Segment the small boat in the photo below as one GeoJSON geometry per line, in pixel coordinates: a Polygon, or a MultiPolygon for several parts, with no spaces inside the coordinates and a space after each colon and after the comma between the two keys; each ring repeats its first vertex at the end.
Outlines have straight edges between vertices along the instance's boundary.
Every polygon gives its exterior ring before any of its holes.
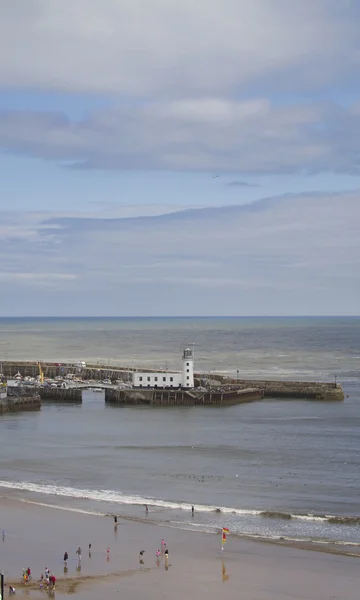
{"type": "Polygon", "coordinates": [[[98,387],[96,387],[92,388],[92,391],[95,392],[101,392],[105,391],[103,389],[98,387]]]}

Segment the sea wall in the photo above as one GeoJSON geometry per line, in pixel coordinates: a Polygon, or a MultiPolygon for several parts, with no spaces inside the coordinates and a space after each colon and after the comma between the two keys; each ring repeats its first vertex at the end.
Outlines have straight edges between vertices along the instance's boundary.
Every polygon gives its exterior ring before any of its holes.
{"type": "MultiPolygon", "coordinates": [[[[340,384],[333,382],[311,382],[293,381],[259,380],[248,379],[236,380],[214,374],[213,376],[217,381],[212,382],[211,389],[226,385],[227,388],[245,389],[253,388],[262,390],[265,398],[273,397],[294,399],[299,398],[312,400],[333,401],[344,401],[344,393],[340,384]]],[[[100,380],[109,379],[114,382],[118,380],[128,381],[131,375],[131,370],[109,367],[102,365],[88,365],[84,368],[78,368],[74,365],[69,364],[41,363],[45,377],[53,378],[59,375],[64,376],[69,373],[75,373],[77,377],[89,380],[100,380]]],[[[12,362],[6,361],[1,363],[3,374],[9,378],[14,377],[19,371],[22,376],[36,377],[39,373],[38,362],[12,362]]],[[[205,380],[209,383],[207,374],[196,374],[196,384],[202,384],[205,380]]],[[[65,393],[62,400],[67,401],[65,393]]]]}
{"type": "Polygon", "coordinates": [[[263,394],[261,390],[254,388],[229,391],[219,391],[219,390],[199,392],[195,390],[183,390],[179,389],[175,390],[148,389],[140,390],[120,390],[107,388],[105,391],[105,403],[112,405],[134,405],[169,406],[188,406],[205,405],[210,406],[227,405],[251,402],[261,399],[263,394]]]}
{"type": "Polygon", "coordinates": [[[344,393],[340,384],[334,383],[284,381],[252,380],[242,380],[237,382],[233,385],[244,387],[257,386],[263,390],[265,398],[284,398],[303,399],[325,401],[344,401],[344,393]]]}
{"type": "MultiPolygon", "coordinates": [[[[82,403],[82,390],[75,388],[53,388],[49,386],[45,386],[43,387],[36,387],[36,392],[42,400],[49,400],[64,403],[82,403]]],[[[22,386],[20,387],[8,387],[8,396],[21,398],[34,395],[34,387],[30,386],[22,386]]]]}
{"type": "Polygon", "coordinates": [[[6,399],[0,400],[0,414],[12,412],[24,411],[35,410],[41,410],[41,400],[39,395],[32,395],[34,396],[20,397],[14,397],[8,396],[6,399]]]}
{"type": "MultiPolygon", "coordinates": [[[[74,374],[78,377],[88,380],[94,380],[101,381],[105,379],[109,379],[115,382],[118,379],[128,381],[131,375],[132,369],[124,369],[109,367],[102,365],[89,365],[80,368],[73,364],[61,363],[63,364],[50,362],[46,363],[41,362],[41,368],[46,378],[54,378],[58,376],[64,377],[68,374],[74,374]]],[[[18,372],[24,377],[27,376],[36,378],[39,374],[39,369],[38,362],[34,361],[2,361],[2,372],[6,378],[14,378],[18,372]]]]}

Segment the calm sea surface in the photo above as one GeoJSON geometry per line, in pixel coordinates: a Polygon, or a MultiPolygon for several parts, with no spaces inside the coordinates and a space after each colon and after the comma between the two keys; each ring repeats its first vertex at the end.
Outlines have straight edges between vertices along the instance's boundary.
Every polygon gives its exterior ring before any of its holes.
{"type": "Polygon", "coordinates": [[[122,514],[131,517],[145,517],[143,505],[148,503],[150,512],[147,518],[179,527],[211,531],[227,525],[233,533],[296,539],[349,542],[360,545],[360,318],[203,318],[25,319],[0,319],[0,359],[81,360],[117,365],[180,368],[182,348],[194,344],[196,369],[208,372],[239,373],[239,377],[334,381],[335,375],[349,396],[344,403],[321,403],[292,400],[273,400],[224,408],[194,407],[158,409],[105,407],[102,393],[85,392],[82,406],[44,404],[40,412],[0,416],[0,494],[55,505],[74,510],[122,514]],[[190,506],[195,505],[195,517],[191,519],[190,506]]]}

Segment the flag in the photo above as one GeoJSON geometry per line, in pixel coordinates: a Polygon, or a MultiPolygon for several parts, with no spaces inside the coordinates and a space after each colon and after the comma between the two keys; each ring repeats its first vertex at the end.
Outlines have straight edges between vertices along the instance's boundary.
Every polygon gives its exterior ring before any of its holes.
{"type": "Polygon", "coordinates": [[[222,529],[222,545],[224,545],[226,543],[227,539],[227,533],[229,533],[229,529],[224,527],[222,529]]]}

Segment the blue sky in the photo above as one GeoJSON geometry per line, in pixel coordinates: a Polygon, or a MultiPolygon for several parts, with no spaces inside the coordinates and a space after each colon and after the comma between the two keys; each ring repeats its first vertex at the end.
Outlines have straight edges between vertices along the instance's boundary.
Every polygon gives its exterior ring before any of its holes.
{"type": "Polygon", "coordinates": [[[283,0],[200,0],[196,3],[186,0],[131,0],[76,0],[6,0],[0,4],[0,34],[5,51],[0,54],[0,279],[5,289],[0,301],[1,315],[179,315],[358,314],[360,251],[359,191],[360,187],[360,81],[358,77],[360,62],[360,1],[304,0],[300,3],[283,0]]]}

